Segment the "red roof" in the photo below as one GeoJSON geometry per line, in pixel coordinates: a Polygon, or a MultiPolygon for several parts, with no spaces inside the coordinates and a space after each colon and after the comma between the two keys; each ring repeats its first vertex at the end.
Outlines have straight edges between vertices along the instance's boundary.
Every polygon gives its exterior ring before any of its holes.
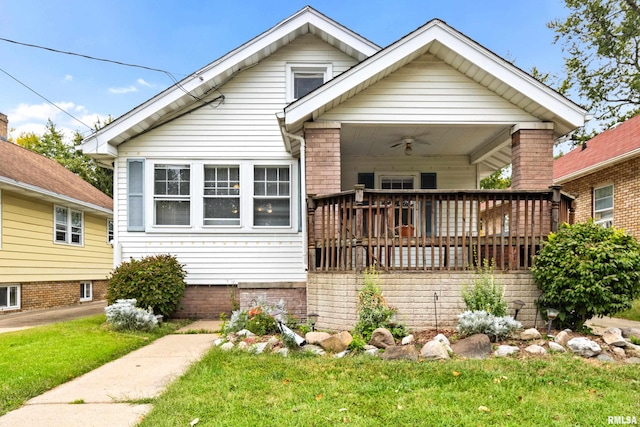
{"type": "Polygon", "coordinates": [[[614,163],[618,160],[626,160],[628,156],[640,154],[640,115],[636,115],[615,127],[599,134],[587,142],[585,148],[579,146],[568,153],[555,160],[554,165],[554,181],[561,181],[587,174],[601,166],[614,163]]]}
{"type": "Polygon", "coordinates": [[[73,199],[82,203],[95,205],[109,210],[113,210],[113,200],[108,196],[78,176],[71,172],[55,161],[28,150],[16,144],[5,141],[0,141],[0,180],[10,184],[31,186],[56,195],[73,199]]]}

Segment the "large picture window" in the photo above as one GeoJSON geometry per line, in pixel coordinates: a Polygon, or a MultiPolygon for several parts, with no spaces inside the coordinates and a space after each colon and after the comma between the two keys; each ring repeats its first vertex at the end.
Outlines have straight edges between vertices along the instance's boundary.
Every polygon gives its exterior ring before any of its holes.
{"type": "Polygon", "coordinates": [[[254,198],[253,202],[254,214],[254,226],[290,226],[290,202],[291,188],[290,167],[254,166],[254,198]]]}
{"type": "Polygon", "coordinates": [[[19,293],[20,289],[18,285],[5,285],[0,287],[0,310],[11,309],[16,309],[20,308],[20,297],[19,293]]]}
{"type": "Polygon", "coordinates": [[[203,217],[204,225],[240,225],[240,171],[238,166],[204,166],[204,186],[203,217]]]}
{"type": "Polygon", "coordinates": [[[83,212],[74,210],[60,206],[55,206],[54,223],[55,236],[54,240],[56,243],[60,243],[74,245],[83,245],[83,235],[84,223],[83,212]]]}
{"type": "Polygon", "coordinates": [[[594,222],[605,227],[612,227],[614,214],[613,207],[613,198],[614,192],[613,185],[608,185],[594,189],[594,222]]]}
{"type": "Polygon", "coordinates": [[[154,170],[154,225],[168,225],[177,226],[190,225],[190,169],[189,165],[180,165],[156,164],[154,170]]]}

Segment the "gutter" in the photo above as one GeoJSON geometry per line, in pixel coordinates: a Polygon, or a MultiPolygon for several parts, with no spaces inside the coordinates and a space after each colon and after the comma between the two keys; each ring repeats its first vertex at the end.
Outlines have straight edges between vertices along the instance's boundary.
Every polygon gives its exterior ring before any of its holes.
{"type": "MultiPolygon", "coordinates": [[[[306,206],[306,143],[304,137],[287,132],[284,126],[280,126],[280,130],[285,140],[285,144],[288,152],[291,152],[291,139],[297,140],[300,144],[300,152],[301,174],[300,178],[301,186],[300,198],[301,200],[301,206],[306,206]]],[[[307,221],[302,219],[303,251],[303,266],[306,272],[308,270],[308,248],[307,225],[307,221]]],[[[306,209],[304,209],[301,216],[306,217],[306,209]]]]}

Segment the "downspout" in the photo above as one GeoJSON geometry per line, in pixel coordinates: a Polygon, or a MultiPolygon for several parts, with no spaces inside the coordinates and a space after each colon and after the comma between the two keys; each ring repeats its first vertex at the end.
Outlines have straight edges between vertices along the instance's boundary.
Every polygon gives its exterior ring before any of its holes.
{"type": "Polygon", "coordinates": [[[308,269],[308,237],[307,232],[306,209],[306,143],[304,137],[287,132],[284,126],[281,126],[281,133],[288,138],[297,140],[300,144],[300,154],[301,174],[300,178],[301,186],[301,194],[300,196],[301,202],[300,206],[304,207],[301,213],[303,217],[301,223],[302,227],[303,245],[303,266],[306,272],[308,269]]]}

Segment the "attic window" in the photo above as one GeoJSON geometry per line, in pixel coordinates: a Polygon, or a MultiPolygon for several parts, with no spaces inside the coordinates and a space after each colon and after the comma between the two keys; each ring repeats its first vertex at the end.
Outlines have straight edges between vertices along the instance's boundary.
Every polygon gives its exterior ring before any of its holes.
{"type": "Polygon", "coordinates": [[[326,64],[286,64],[286,94],[287,102],[292,102],[308,94],[322,85],[332,77],[332,65],[328,63],[326,64]]]}

